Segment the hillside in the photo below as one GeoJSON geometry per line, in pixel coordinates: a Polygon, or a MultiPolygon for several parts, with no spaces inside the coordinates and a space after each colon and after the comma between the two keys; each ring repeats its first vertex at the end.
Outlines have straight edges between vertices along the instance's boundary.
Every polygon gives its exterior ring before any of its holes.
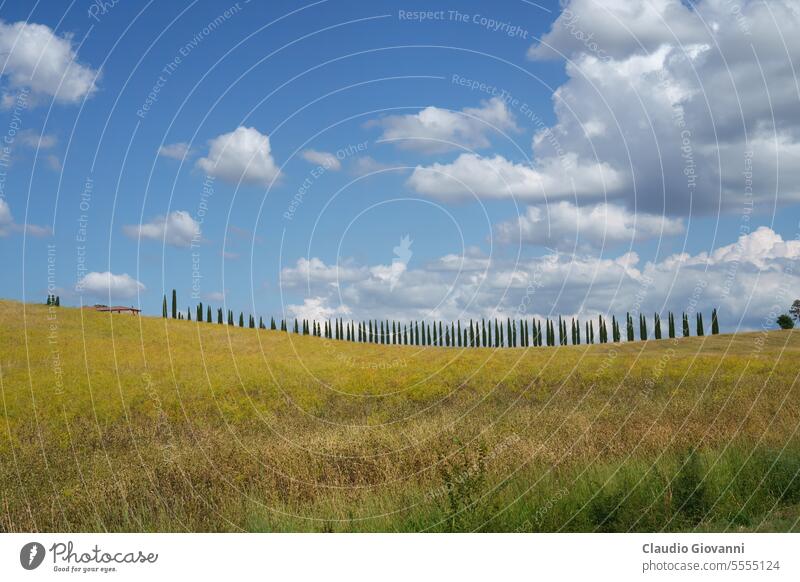
{"type": "Polygon", "coordinates": [[[366,345],[218,325],[5,302],[0,302],[0,387],[4,414],[0,450],[0,530],[209,530],[577,530],[799,529],[800,461],[797,369],[800,333],[772,332],[589,346],[497,350],[366,345]]]}

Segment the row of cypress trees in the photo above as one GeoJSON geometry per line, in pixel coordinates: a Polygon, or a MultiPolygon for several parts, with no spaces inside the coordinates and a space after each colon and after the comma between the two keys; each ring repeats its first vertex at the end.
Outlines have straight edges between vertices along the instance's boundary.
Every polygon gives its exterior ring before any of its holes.
{"type": "MultiPolygon", "coordinates": [[[[403,323],[389,320],[347,321],[340,318],[321,322],[295,319],[292,328],[293,333],[330,339],[363,343],[456,347],[531,347],[622,342],[620,323],[613,315],[609,321],[601,315],[593,319],[582,322],[577,318],[572,318],[568,326],[567,320],[559,316],[557,320],[518,319],[469,321],[469,325],[460,321],[447,323],[418,321],[403,323]],[[610,322],[611,334],[607,328],[610,322]]],[[[224,317],[222,308],[218,308],[214,319],[211,306],[203,306],[202,302],[195,307],[194,319],[199,322],[235,325],[234,311],[228,310],[224,317]]],[[[661,315],[656,313],[653,318],[653,334],[648,333],[648,319],[641,313],[638,317],[638,340],[663,339],[661,315]]],[[[287,320],[281,319],[279,326],[272,317],[268,327],[260,316],[257,323],[254,315],[249,315],[246,326],[244,312],[239,312],[238,327],[289,331],[287,320]]],[[[192,309],[188,308],[185,316],[178,311],[176,292],[172,290],[172,319],[192,319],[192,309]]],[[[636,341],[633,317],[628,313],[625,320],[627,342],[636,341]]],[[[666,337],[677,338],[675,314],[668,312],[666,337]]],[[[702,312],[695,313],[695,336],[705,336],[702,312]]],[[[691,336],[689,316],[682,313],[681,337],[691,336]]],[[[711,319],[711,335],[719,334],[717,310],[713,309],[711,319]]],[[[163,299],[162,317],[169,318],[166,294],[163,299]]]]}

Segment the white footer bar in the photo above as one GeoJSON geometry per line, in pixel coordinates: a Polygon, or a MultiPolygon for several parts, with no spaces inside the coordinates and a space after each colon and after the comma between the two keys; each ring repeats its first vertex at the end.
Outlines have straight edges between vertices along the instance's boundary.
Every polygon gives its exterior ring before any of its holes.
{"type": "Polygon", "coordinates": [[[244,576],[270,580],[374,581],[379,580],[501,580],[510,578],[554,580],[562,579],[615,580],[800,580],[800,534],[335,534],[5,534],[0,536],[0,580],[172,580],[239,579],[244,576]]]}

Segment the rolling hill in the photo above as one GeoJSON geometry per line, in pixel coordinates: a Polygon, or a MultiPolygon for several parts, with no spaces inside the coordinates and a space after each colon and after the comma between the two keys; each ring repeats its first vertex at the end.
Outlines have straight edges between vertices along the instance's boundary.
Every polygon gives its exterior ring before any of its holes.
{"type": "Polygon", "coordinates": [[[0,393],[3,413],[0,431],[0,531],[585,531],[798,530],[800,515],[800,388],[797,383],[800,333],[776,331],[605,345],[493,350],[357,344],[279,332],[1,301],[0,312],[0,393]]]}

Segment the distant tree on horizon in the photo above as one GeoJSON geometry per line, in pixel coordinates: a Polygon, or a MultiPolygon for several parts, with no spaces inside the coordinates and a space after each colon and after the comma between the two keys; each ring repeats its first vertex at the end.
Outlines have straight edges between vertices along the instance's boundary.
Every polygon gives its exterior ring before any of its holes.
{"type": "Polygon", "coordinates": [[[795,299],[792,304],[789,310],[789,313],[795,321],[800,321],[800,299],[795,299]]]}
{"type": "Polygon", "coordinates": [[[781,329],[786,330],[793,329],[795,324],[793,318],[787,314],[783,314],[777,317],[776,323],[781,329]]]}

